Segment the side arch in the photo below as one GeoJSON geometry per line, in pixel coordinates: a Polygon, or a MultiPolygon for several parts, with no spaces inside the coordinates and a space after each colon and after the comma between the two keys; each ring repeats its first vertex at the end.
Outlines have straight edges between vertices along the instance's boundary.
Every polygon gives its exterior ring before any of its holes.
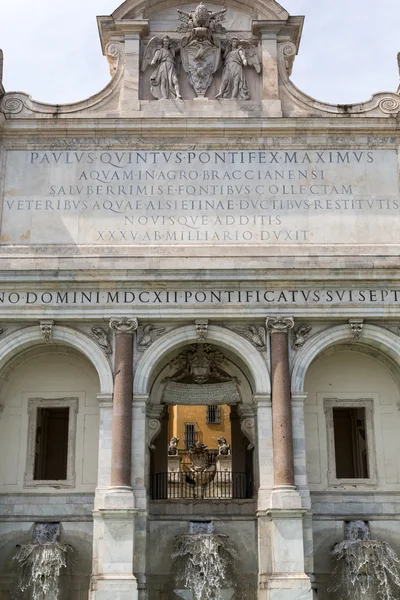
{"type": "Polygon", "coordinates": [[[298,353],[293,364],[291,380],[292,394],[304,392],[304,382],[307,371],[311,363],[317,356],[330,347],[343,343],[350,344],[356,349],[357,347],[364,348],[368,347],[373,348],[387,357],[400,369],[400,338],[393,333],[381,327],[373,325],[364,325],[360,341],[355,342],[352,337],[351,333],[350,326],[347,324],[329,328],[321,332],[307,341],[303,347],[298,353]]]}
{"type": "MultiPolygon", "coordinates": [[[[100,382],[100,392],[106,394],[113,394],[113,377],[111,368],[105,356],[97,344],[84,334],[68,327],[54,325],[52,335],[53,341],[73,348],[82,353],[94,366],[98,374],[100,382]]],[[[0,341],[0,372],[4,369],[8,362],[20,352],[34,346],[43,345],[44,343],[38,326],[25,328],[17,331],[0,341]]]]}
{"type": "MultiPolygon", "coordinates": [[[[206,343],[213,343],[234,353],[244,364],[251,375],[254,394],[270,394],[270,378],[268,368],[258,350],[249,342],[237,334],[226,328],[214,325],[209,325],[206,343]]],[[[197,342],[195,325],[188,325],[172,331],[158,340],[144,353],[139,362],[136,370],[133,387],[134,394],[148,394],[150,390],[150,385],[156,371],[162,363],[163,358],[172,351],[186,345],[197,342]]]]}

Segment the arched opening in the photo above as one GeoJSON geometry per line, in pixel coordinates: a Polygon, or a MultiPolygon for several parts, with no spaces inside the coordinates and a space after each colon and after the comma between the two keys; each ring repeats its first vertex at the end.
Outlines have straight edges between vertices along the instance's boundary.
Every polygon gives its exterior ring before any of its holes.
{"type": "Polygon", "coordinates": [[[371,532],[379,529],[379,539],[386,541],[393,537],[393,521],[382,519],[382,505],[376,501],[377,493],[382,499],[387,498],[388,513],[391,512],[389,498],[397,492],[400,481],[399,439],[400,417],[398,408],[400,404],[399,369],[393,358],[383,351],[383,346],[361,340],[357,343],[344,340],[323,350],[312,361],[305,374],[304,389],[307,394],[305,405],[305,440],[307,464],[307,476],[313,507],[313,550],[314,571],[320,596],[325,597],[326,591],[332,583],[332,572],[335,567],[331,552],[334,546],[343,541],[345,523],[359,518],[367,523],[371,532]]]}
{"type": "Polygon", "coordinates": [[[151,404],[159,407],[160,426],[156,437],[151,441],[150,474],[150,495],[153,500],[172,499],[215,500],[220,499],[251,498],[253,494],[253,453],[254,441],[244,434],[241,427],[243,414],[249,415],[242,407],[251,405],[252,391],[246,374],[237,366],[239,361],[216,345],[199,343],[184,346],[169,355],[169,360],[165,361],[153,384],[151,394],[151,404]]]}

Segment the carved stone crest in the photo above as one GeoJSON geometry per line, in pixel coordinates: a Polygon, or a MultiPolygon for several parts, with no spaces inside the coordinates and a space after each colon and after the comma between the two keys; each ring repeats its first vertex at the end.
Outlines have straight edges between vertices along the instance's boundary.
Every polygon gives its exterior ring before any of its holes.
{"type": "Polygon", "coordinates": [[[207,90],[211,83],[213,74],[218,70],[220,64],[221,54],[221,41],[213,34],[226,32],[221,23],[225,18],[226,8],[213,13],[201,2],[193,12],[187,13],[179,9],[178,10],[179,17],[182,22],[177,31],[187,32],[190,34],[182,38],[181,43],[181,57],[183,69],[188,75],[189,82],[195,91],[198,97],[204,97],[207,90]]]}
{"type": "Polygon", "coordinates": [[[207,383],[210,379],[214,379],[218,381],[231,381],[233,378],[222,370],[221,367],[225,359],[224,355],[221,352],[214,350],[208,345],[199,344],[191,346],[188,350],[181,354],[170,364],[177,369],[174,375],[168,379],[172,381],[179,381],[187,379],[197,384],[202,384],[207,383]]]}

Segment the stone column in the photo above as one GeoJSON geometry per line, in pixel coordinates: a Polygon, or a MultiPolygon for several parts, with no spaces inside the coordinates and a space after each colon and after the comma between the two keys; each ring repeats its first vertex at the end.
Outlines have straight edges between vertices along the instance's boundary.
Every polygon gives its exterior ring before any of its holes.
{"type": "Polygon", "coordinates": [[[290,378],[288,348],[288,333],[294,326],[293,318],[280,317],[267,319],[267,326],[271,333],[271,370],[273,437],[274,469],[274,488],[285,488],[294,489],[295,484],[294,475],[293,443],[292,424],[290,378]]]}
{"type": "Polygon", "coordinates": [[[137,328],[138,324],[137,319],[111,319],[110,326],[115,333],[115,353],[114,386],[112,429],[112,451],[111,488],[131,488],[131,449],[132,427],[132,401],[133,379],[133,333],[137,328]]]}
{"type": "Polygon", "coordinates": [[[89,596],[90,600],[108,600],[112,597],[121,600],[138,600],[138,583],[134,574],[135,564],[135,522],[140,511],[135,506],[132,484],[131,468],[133,376],[133,333],[137,328],[137,319],[124,318],[111,319],[110,326],[115,333],[115,359],[113,404],[111,434],[111,453],[110,486],[103,496],[97,498],[94,513],[94,537],[93,570],[89,596]]]}
{"type": "Polygon", "coordinates": [[[311,582],[305,571],[303,529],[303,515],[306,511],[302,507],[301,498],[295,487],[292,422],[292,411],[288,343],[288,335],[294,324],[293,317],[272,317],[267,319],[267,327],[271,334],[270,352],[271,356],[272,412],[274,485],[269,508],[264,512],[269,522],[264,522],[262,534],[269,538],[271,562],[269,575],[264,573],[259,582],[259,600],[312,600],[311,582]]]}

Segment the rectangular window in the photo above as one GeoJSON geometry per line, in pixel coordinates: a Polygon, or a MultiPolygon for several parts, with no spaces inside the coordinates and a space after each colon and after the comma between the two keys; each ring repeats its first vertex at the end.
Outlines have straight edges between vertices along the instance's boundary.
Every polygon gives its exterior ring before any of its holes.
{"type": "Polygon", "coordinates": [[[218,405],[208,405],[206,408],[206,422],[209,424],[220,424],[221,420],[220,411],[220,406],[218,405]]]}
{"type": "Polygon", "coordinates": [[[198,439],[198,433],[196,430],[196,424],[194,423],[185,423],[185,449],[189,449],[189,447],[195,443],[198,439]]]}
{"type": "Polygon", "coordinates": [[[333,422],[334,432],[335,454],[336,477],[339,479],[366,479],[369,477],[368,466],[365,407],[359,408],[339,407],[341,408],[333,408],[333,422]]]}
{"type": "Polygon", "coordinates": [[[375,485],[377,481],[373,418],[374,400],[369,398],[348,399],[344,398],[324,398],[324,408],[326,417],[328,454],[328,484],[333,487],[351,485],[375,485]]]}
{"type": "Polygon", "coordinates": [[[56,408],[39,408],[37,412],[36,435],[36,446],[34,470],[34,480],[67,480],[68,431],[69,417],[69,407],[58,407],[56,408]]]}
{"type": "Polygon", "coordinates": [[[25,487],[33,487],[53,485],[60,487],[75,487],[75,453],[76,425],[78,406],[78,398],[57,398],[53,399],[31,398],[28,401],[28,412],[29,416],[28,425],[27,460],[24,482],[25,487]]]}

